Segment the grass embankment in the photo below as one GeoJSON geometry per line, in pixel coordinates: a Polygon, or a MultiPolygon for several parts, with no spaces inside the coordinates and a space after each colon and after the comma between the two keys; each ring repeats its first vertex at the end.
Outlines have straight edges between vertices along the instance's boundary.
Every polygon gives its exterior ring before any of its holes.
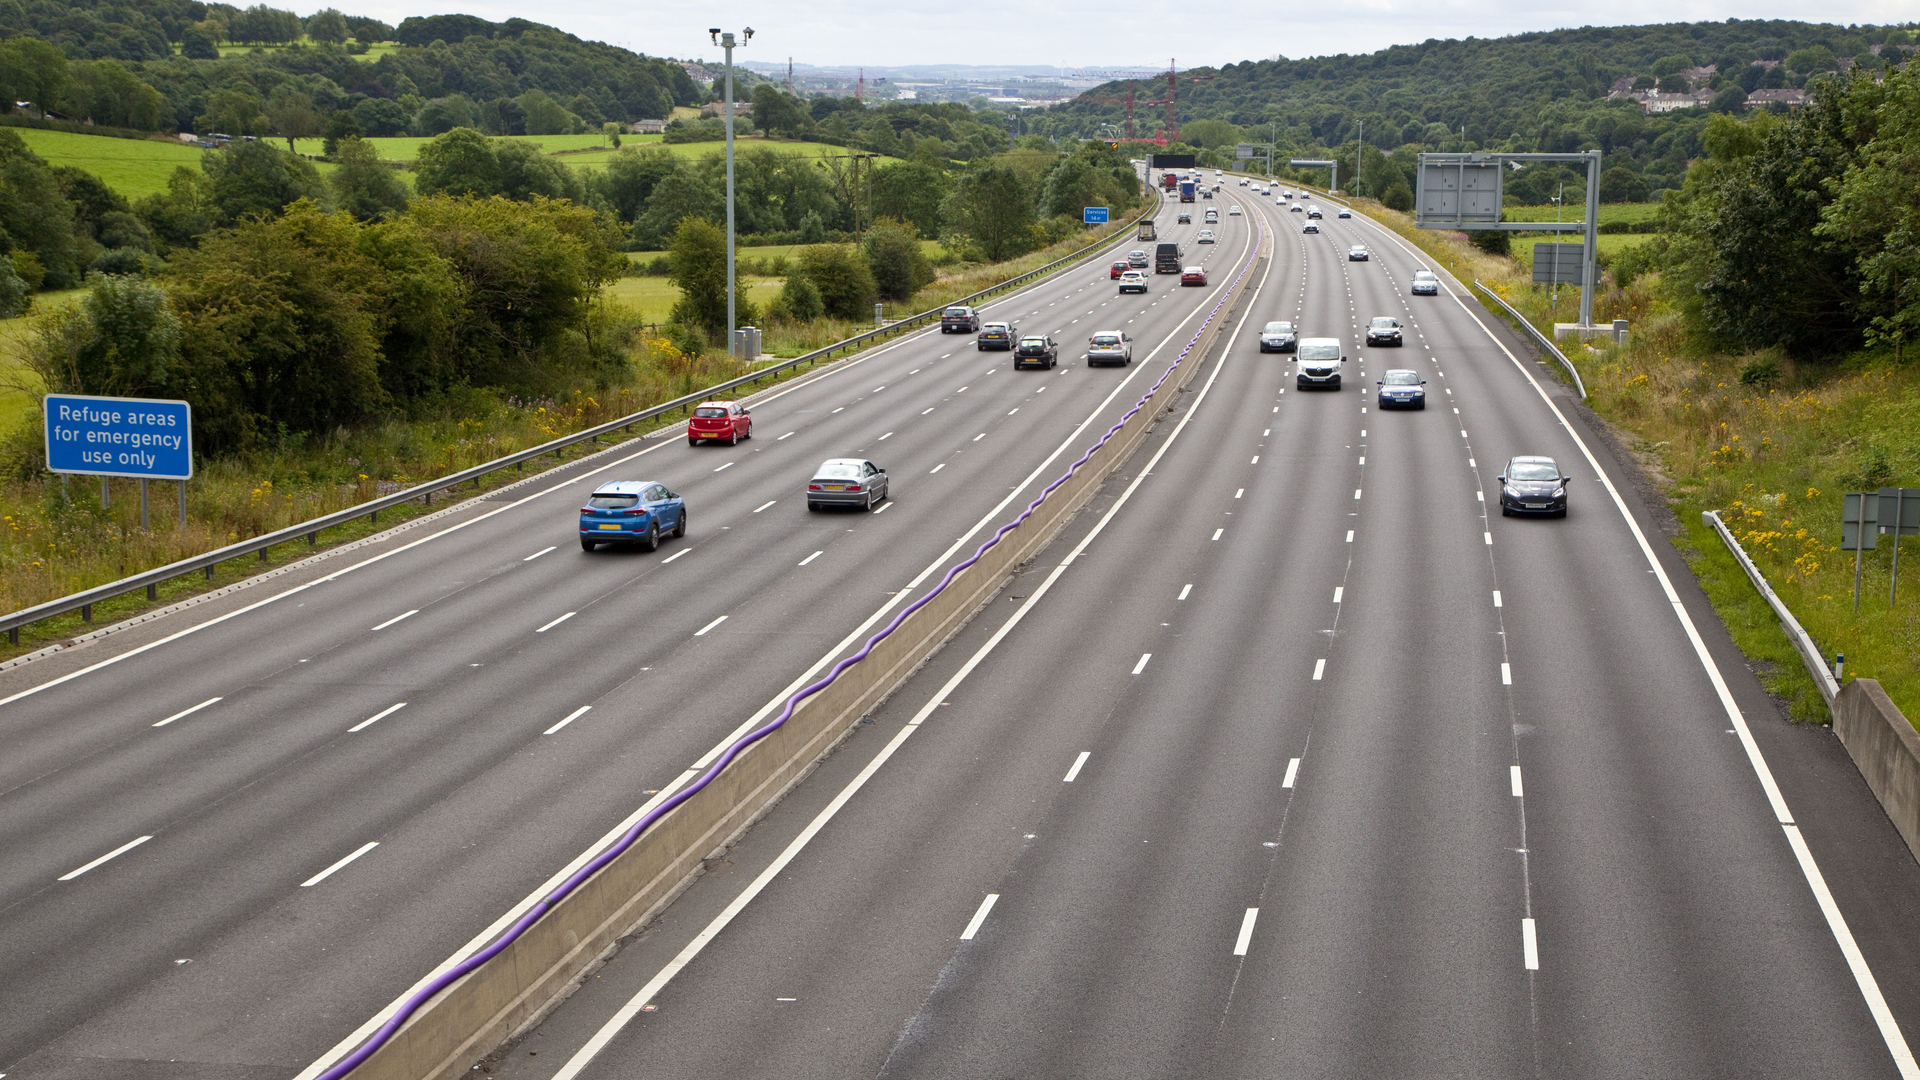
{"type": "MultiPolygon", "coordinates": [[[[1561,343],[1589,391],[1589,406],[1618,431],[1667,498],[1683,532],[1675,541],[1738,644],[1772,692],[1787,700],[1796,719],[1824,722],[1829,718],[1817,689],[1768,607],[1713,531],[1701,523],[1701,511],[1718,510],[1782,599],[1826,654],[1845,653],[1848,677],[1875,677],[1910,720],[1920,720],[1920,542],[1905,540],[1903,584],[1897,604],[1889,601],[1892,536],[1863,558],[1859,611],[1853,611],[1853,553],[1838,551],[1842,493],[1898,484],[1920,487],[1920,365],[1895,363],[1891,350],[1858,354],[1836,365],[1798,364],[1774,351],[1737,355],[1721,353],[1687,332],[1681,316],[1661,300],[1654,280],[1596,294],[1595,321],[1630,320],[1629,345],[1561,343]]],[[[1518,262],[1481,253],[1456,233],[1414,230],[1409,217],[1368,204],[1366,210],[1462,279],[1488,283],[1543,332],[1577,313],[1578,290],[1562,289],[1557,312],[1518,262]]]]}
{"type": "MultiPolygon", "coordinates": [[[[555,400],[509,402],[480,390],[443,403],[436,415],[391,421],[311,439],[294,438],[259,454],[198,460],[196,476],[188,485],[188,521],[177,528],[175,485],[163,482],[150,487],[151,535],[139,530],[138,481],[112,480],[109,507],[100,507],[98,478],[0,480],[0,611],[14,611],[295,524],[642,409],[748,372],[748,366],[720,357],[687,358],[662,341],[642,341],[626,380],[595,394],[578,392],[555,400]]],[[[1095,239],[1084,233],[1006,264],[961,266],[921,292],[907,310],[925,310],[1062,257],[1095,239]]],[[[15,390],[0,396],[0,473],[19,475],[21,458],[38,457],[40,437],[37,394],[15,390]]],[[[864,322],[821,320],[802,326],[769,326],[767,349],[776,355],[798,355],[871,328],[864,322]]],[[[84,295],[78,291],[36,296],[35,314],[0,323],[0,384],[20,381],[19,350],[46,311],[84,295]]],[[[88,628],[76,614],[43,621],[23,630],[19,647],[0,646],[0,660],[81,634],[88,628]]],[[[223,563],[212,586],[200,574],[177,579],[159,588],[159,603],[171,602],[262,569],[256,556],[223,563]]],[[[115,622],[153,605],[137,592],[96,606],[94,626],[115,622]]],[[[363,520],[326,531],[321,546],[342,544],[370,534],[378,527],[363,520]]],[[[635,284],[673,291],[663,278],[627,278],[608,289],[614,300],[635,284]]],[[[432,510],[413,503],[382,514],[385,526],[432,510]]],[[[524,474],[502,470],[461,495],[509,484],[524,474]]],[[[302,540],[273,550],[271,561],[284,562],[310,550],[302,540]]]]}

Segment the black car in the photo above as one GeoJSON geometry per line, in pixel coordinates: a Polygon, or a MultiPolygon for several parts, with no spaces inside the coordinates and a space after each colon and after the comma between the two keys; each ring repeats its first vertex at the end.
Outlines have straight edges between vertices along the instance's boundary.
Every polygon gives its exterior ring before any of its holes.
{"type": "Polygon", "coordinates": [[[1377,317],[1372,319],[1365,333],[1365,344],[1371,346],[1401,346],[1403,342],[1402,332],[1398,320],[1391,317],[1377,317]]]}
{"type": "Polygon", "coordinates": [[[977,338],[978,351],[997,350],[1010,350],[1014,348],[1018,335],[1017,329],[1009,323],[989,322],[983,326],[977,338]]]}
{"type": "Polygon", "coordinates": [[[941,333],[978,333],[981,328],[981,320],[976,310],[966,306],[951,306],[943,311],[941,319],[941,333]]]}
{"type": "Polygon", "coordinates": [[[1564,517],[1568,507],[1566,486],[1572,478],[1561,473],[1554,458],[1528,455],[1512,458],[1498,479],[1501,484],[1500,503],[1502,516],[1511,516],[1531,514],[1564,517]]]}
{"type": "Polygon", "coordinates": [[[1058,362],[1058,346],[1050,336],[1028,336],[1020,339],[1014,351],[1014,368],[1018,370],[1029,365],[1052,369],[1058,362]]]}

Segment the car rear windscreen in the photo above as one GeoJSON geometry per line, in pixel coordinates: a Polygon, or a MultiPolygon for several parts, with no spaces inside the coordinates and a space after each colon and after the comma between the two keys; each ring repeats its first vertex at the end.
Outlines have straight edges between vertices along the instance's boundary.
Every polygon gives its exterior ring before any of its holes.
{"type": "Polygon", "coordinates": [[[963,318],[968,317],[971,313],[969,309],[965,307],[949,307],[944,313],[946,316],[963,318]]]}
{"type": "Polygon", "coordinates": [[[1340,345],[1302,345],[1299,350],[1298,357],[1300,361],[1324,361],[1341,359],[1340,345]]]}
{"type": "Polygon", "coordinates": [[[727,410],[723,408],[707,407],[704,407],[695,409],[694,416],[701,418],[723,418],[727,416],[727,410]]]}
{"type": "Polygon", "coordinates": [[[1115,346],[1120,344],[1119,336],[1115,334],[1096,334],[1092,340],[1095,345],[1111,346],[1115,346]]]}
{"type": "Polygon", "coordinates": [[[588,503],[589,507],[596,509],[623,509],[637,505],[639,498],[637,494],[619,493],[595,494],[590,497],[588,503]]]}
{"type": "Polygon", "coordinates": [[[838,463],[822,466],[817,475],[822,478],[841,479],[859,478],[860,474],[859,466],[849,463],[838,463]]]}

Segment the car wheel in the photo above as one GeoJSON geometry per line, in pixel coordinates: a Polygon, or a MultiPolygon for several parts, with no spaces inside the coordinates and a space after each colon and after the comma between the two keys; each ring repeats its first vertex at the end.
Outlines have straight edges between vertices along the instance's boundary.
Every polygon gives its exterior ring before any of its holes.
{"type": "Polygon", "coordinates": [[[1424,400],[1417,405],[1418,410],[1422,411],[1426,408],[1426,404],[1424,400]]]}
{"type": "Polygon", "coordinates": [[[731,429],[728,441],[728,446],[736,446],[740,440],[737,429],[731,429]]]}
{"type": "Polygon", "coordinates": [[[873,491],[869,490],[866,494],[866,498],[863,508],[864,512],[872,512],[876,502],[873,491]]]}
{"type": "Polygon", "coordinates": [[[744,440],[750,440],[753,436],[753,431],[751,422],[750,420],[742,437],[744,440]]]}
{"type": "Polygon", "coordinates": [[[1503,503],[1501,507],[1501,515],[1504,517],[1509,517],[1513,516],[1511,510],[1503,503]]]}
{"type": "Polygon", "coordinates": [[[685,537],[687,529],[687,512],[683,509],[677,520],[676,525],[673,531],[672,535],[676,537],[685,537]]]}
{"type": "Polygon", "coordinates": [[[587,552],[591,552],[595,550],[597,546],[597,542],[584,537],[579,540],[583,551],[587,552]]]}
{"type": "Polygon", "coordinates": [[[807,510],[810,512],[815,512],[819,511],[821,507],[818,503],[811,501],[807,502],[807,510]]]}
{"type": "Polygon", "coordinates": [[[648,531],[641,543],[642,549],[650,552],[658,549],[660,537],[657,521],[650,521],[648,531]]]}
{"type": "Polygon", "coordinates": [[[690,436],[687,441],[689,446],[693,447],[698,445],[699,440],[690,436]]]}

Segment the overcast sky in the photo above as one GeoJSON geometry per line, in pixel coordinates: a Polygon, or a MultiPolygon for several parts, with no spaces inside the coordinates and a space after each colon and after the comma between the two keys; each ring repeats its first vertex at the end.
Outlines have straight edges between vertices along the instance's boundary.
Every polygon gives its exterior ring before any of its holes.
{"type": "Polygon", "coordinates": [[[630,6],[584,0],[552,0],[532,5],[504,0],[404,0],[382,3],[340,3],[343,10],[396,23],[410,15],[462,12],[497,21],[519,16],[648,54],[718,61],[720,51],[709,44],[708,26],[755,27],[755,40],[735,58],[821,65],[1036,64],[1123,69],[1213,66],[1250,59],[1372,52],[1386,46],[1438,38],[1490,37],[1603,22],[1614,25],[1685,21],[1771,18],[1840,23],[1890,23],[1914,18],[1914,0],[1764,0],[1733,8],[1704,0],[1622,0],[1602,6],[1553,0],[1350,0],[1336,8],[1292,5],[1217,8],[1083,0],[1055,0],[1037,5],[1019,0],[973,0],[965,4],[916,0],[874,4],[811,0],[740,0],[734,4],[630,6]]]}

